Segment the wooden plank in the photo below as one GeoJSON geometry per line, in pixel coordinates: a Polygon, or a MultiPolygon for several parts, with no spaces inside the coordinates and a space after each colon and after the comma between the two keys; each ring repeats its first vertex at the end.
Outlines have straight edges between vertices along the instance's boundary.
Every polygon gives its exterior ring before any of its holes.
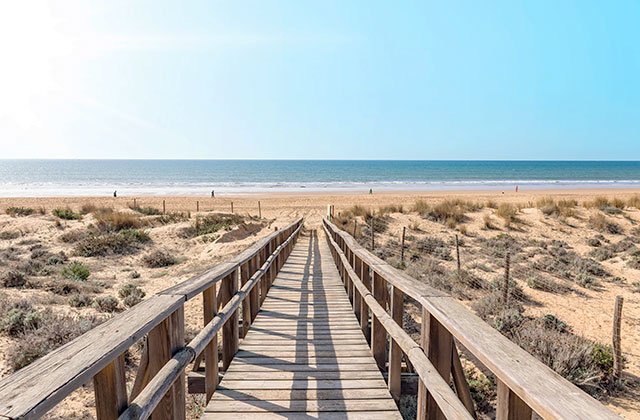
{"type": "MultiPolygon", "coordinates": [[[[309,420],[313,419],[334,420],[403,420],[399,412],[387,411],[373,411],[351,412],[315,412],[307,411],[305,412],[292,412],[286,413],[286,420],[309,420]]],[[[204,413],[202,420],[238,420],[238,413],[204,413]]],[[[283,420],[283,413],[254,413],[253,419],[268,420],[283,420]]],[[[248,418],[245,413],[241,418],[248,418]]]]}
{"type": "Polygon", "coordinates": [[[275,401],[306,400],[369,399],[378,399],[389,398],[388,392],[384,389],[369,389],[365,388],[361,389],[336,389],[292,390],[244,390],[240,391],[224,388],[220,388],[213,399],[216,401],[235,400],[260,400],[275,401]]]}
{"type": "MultiPolygon", "coordinates": [[[[238,316],[238,311],[234,311],[228,320],[224,325],[222,329],[223,351],[222,350],[223,360],[223,369],[226,370],[229,366],[238,349],[239,339],[238,316]]],[[[223,279],[221,286],[223,292],[222,299],[222,307],[228,303],[238,290],[238,274],[236,270],[223,279]]]]}
{"type": "Polygon", "coordinates": [[[349,359],[342,359],[330,364],[286,364],[264,365],[257,365],[234,360],[227,373],[236,372],[310,372],[349,371],[367,371],[380,372],[375,363],[367,364],[354,364],[349,362],[349,359]]]}
{"type": "Polygon", "coordinates": [[[355,380],[318,380],[312,379],[290,380],[275,381],[261,380],[248,381],[238,380],[223,380],[224,387],[238,390],[247,389],[343,389],[366,388],[375,388],[386,389],[386,384],[382,379],[376,380],[371,379],[355,380]]]}
{"type": "Polygon", "coordinates": [[[206,409],[206,413],[220,413],[224,412],[233,413],[248,413],[255,412],[282,413],[308,411],[327,413],[327,412],[388,411],[393,412],[398,410],[393,400],[388,399],[365,399],[359,400],[355,399],[349,400],[303,400],[281,401],[264,401],[260,400],[248,401],[244,400],[236,401],[217,401],[206,409]]]}
{"type": "Polygon", "coordinates": [[[125,364],[124,355],[120,355],[110,363],[93,378],[96,409],[96,416],[98,420],[110,420],[117,419],[122,412],[126,409],[128,401],[127,394],[126,385],[125,364]]]}
{"type": "Polygon", "coordinates": [[[382,374],[378,371],[365,371],[352,370],[348,371],[317,371],[313,372],[309,371],[304,372],[296,371],[293,372],[283,371],[254,372],[250,371],[237,372],[239,371],[229,372],[225,373],[224,378],[228,381],[236,380],[240,381],[245,380],[264,380],[275,381],[288,380],[286,381],[312,379],[316,380],[323,379],[339,380],[356,379],[382,379],[382,374]]]}
{"type": "MultiPolygon", "coordinates": [[[[245,337],[248,331],[251,324],[251,305],[250,296],[247,296],[242,303],[242,337],[245,337]]],[[[241,286],[244,286],[253,274],[253,272],[249,273],[250,267],[249,261],[240,266],[240,282],[241,286]]]]}

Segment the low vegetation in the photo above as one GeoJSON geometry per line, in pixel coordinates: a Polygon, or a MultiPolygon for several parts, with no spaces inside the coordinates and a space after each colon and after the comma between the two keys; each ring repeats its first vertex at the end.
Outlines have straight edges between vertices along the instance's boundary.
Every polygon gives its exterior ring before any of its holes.
{"type": "Polygon", "coordinates": [[[593,229],[600,232],[604,233],[613,234],[619,234],[623,233],[622,227],[617,223],[611,220],[603,214],[597,214],[591,216],[588,221],[589,226],[593,229]]]}
{"type": "Polygon", "coordinates": [[[146,266],[150,268],[158,268],[167,267],[178,263],[178,260],[173,254],[166,250],[156,250],[151,253],[144,256],[143,261],[146,266]]]}
{"type": "Polygon", "coordinates": [[[184,229],[183,232],[186,237],[194,237],[216,233],[222,230],[230,230],[234,227],[244,223],[244,219],[242,216],[234,214],[213,214],[209,215],[196,217],[195,224],[184,229]]]}
{"type": "Polygon", "coordinates": [[[90,271],[88,267],[82,263],[77,261],[74,261],[67,265],[63,268],[60,273],[64,278],[72,280],[81,281],[86,281],[90,275],[90,271]]]}
{"type": "Polygon", "coordinates": [[[23,207],[8,207],[5,211],[6,214],[11,216],[14,217],[21,217],[28,216],[36,212],[33,208],[23,207]]]}
{"type": "Polygon", "coordinates": [[[60,219],[67,220],[78,220],[82,219],[82,214],[77,212],[74,212],[72,209],[68,208],[57,208],[52,211],[53,215],[60,219]]]}
{"type": "Polygon", "coordinates": [[[120,288],[118,292],[118,296],[126,307],[132,307],[141,302],[146,295],[146,293],[138,286],[132,283],[127,283],[120,288]]]}
{"type": "Polygon", "coordinates": [[[78,242],[74,250],[76,255],[86,257],[92,257],[114,255],[127,255],[135,253],[141,249],[143,245],[151,241],[149,234],[139,229],[125,229],[120,231],[100,234],[93,233],[84,239],[78,242]]]}

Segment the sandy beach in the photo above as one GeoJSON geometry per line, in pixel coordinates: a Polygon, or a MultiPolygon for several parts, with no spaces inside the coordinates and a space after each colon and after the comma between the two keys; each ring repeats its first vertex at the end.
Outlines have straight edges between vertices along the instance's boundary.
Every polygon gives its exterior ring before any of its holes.
{"type": "MultiPolygon", "coordinates": [[[[259,238],[303,215],[308,229],[318,228],[329,204],[333,204],[338,218],[347,215],[351,219],[354,205],[378,214],[383,208],[386,229],[376,237],[377,252],[391,263],[397,262],[397,245],[403,226],[410,234],[410,250],[424,238],[440,238],[448,242],[456,233],[465,240],[462,250],[464,266],[488,284],[501,274],[500,261],[488,259],[478,252],[485,240],[506,234],[523,243],[527,241],[562,241],[580,256],[594,255],[588,241],[599,234],[604,242],[614,244],[623,240],[636,241],[636,226],[640,221],[640,209],[629,206],[618,214],[605,216],[621,226],[621,234],[595,232],[589,224],[593,215],[600,211],[588,206],[598,197],[628,201],[640,194],[640,190],[623,189],[553,190],[525,191],[453,191],[421,192],[303,193],[252,194],[217,197],[140,196],[100,197],[0,198],[0,232],[7,232],[4,240],[0,240],[0,249],[6,260],[0,270],[5,273],[12,267],[27,263],[37,249],[52,255],[63,252],[70,260],[82,262],[90,271],[89,283],[97,289],[87,293],[93,298],[118,295],[123,286],[132,282],[148,296],[194,275],[240,251],[259,238]],[[77,250],[85,232],[100,224],[99,213],[88,213],[79,220],[61,220],[51,214],[54,209],[69,209],[77,213],[86,207],[135,214],[131,207],[156,209],[160,213],[180,215],[166,222],[155,221],[162,216],[143,216],[151,242],[126,255],[81,256],[77,250]],[[463,223],[451,226],[426,219],[413,209],[417,201],[432,206],[453,199],[480,204],[478,208],[468,212],[463,223]],[[230,213],[232,204],[234,213],[243,217],[240,227],[215,236],[189,237],[183,234],[196,217],[213,213],[230,213]],[[539,208],[540,199],[577,201],[575,213],[568,217],[546,217],[539,208]],[[162,250],[178,257],[167,267],[156,268],[145,263],[145,257],[162,250]],[[503,203],[515,206],[517,214],[514,225],[505,224],[495,210],[503,203]],[[4,213],[11,207],[33,208],[34,214],[24,217],[13,217],[4,213]],[[496,226],[487,229],[487,219],[496,226]],[[76,233],[81,239],[72,239],[76,233]]],[[[626,360],[625,371],[632,386],[624,393],[603,397],[603,402],[627,418],[640,418],[637,381],[640,376],[640,292],[640,269],[629,268],[627,253],[601,261],[602,266],[618,281],[598,280],[598,287],[588,288],[573,286],[565,294],[536,289],[527,284],[527,259],[519,259],[512,270],[527,297],[524,301],[525,315],[538,318],[550,314],[565,322],[574,334],[610,346],[613,304],[617,294],[625,297],[622,346],[626,360]]],[[[69,296],[45,285],[22,288],[3,288],[4,297],[9,300],[28,299],[37,307],[53,308],[60,313],[78,316],[103,316],[104,312],[93,306],[70,307],[67,303],[69,296]]],[[[91,415],[91,387],[85,387],[75,393],[56,409],[55,416],[80,417],[91,415]]],[[[195,299],[187,305],[186,319],[192,333],[202,323],[200,303],[195,299]]],[[[472,310],[481,295],[473,291],[464,291],[457,297],[472,310]]],[[[12,371],[10,353],[3,351],[0,366],[2,377],[12,371]]],[[[421,265],[408,263],[407,272],[417,277],[421,276],[421,265]]],[[[13,339],[1,336],[0,347],[6,350],[13,345],[13,339]]],[[[454,264],[447,257],[438,263],[446,270],[453,270],[454,264]]],[[[28,277],[45,284],[48,278],[37,273],[28,277]]],[[[189,403],[197,407],[197,399],[189,403]]]]}

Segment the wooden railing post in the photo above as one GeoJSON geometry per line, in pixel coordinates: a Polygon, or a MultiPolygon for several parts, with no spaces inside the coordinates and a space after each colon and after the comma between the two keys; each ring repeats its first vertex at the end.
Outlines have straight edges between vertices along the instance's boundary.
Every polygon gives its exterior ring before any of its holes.
{"type": "MultiPolygon", "coordinates": [[[[222,329],[223,345],[223,369],[226,371],[238,349],[239,345],[238,311],[235,311],[224,325],[222,329]]],[[[238,290],[238,272],[236,270],[222,280],[221,284],[222,292],[222,302],[221,304],[223,307],[228,303],[238,290]]]]}
{"type": "Polygon", "coordinates": [[[497,399],[496,420],[527,420],[532,418],[532,409],[513,392],[509,388],[508,386],[498,379],[496,379],[497,383],[497,399]]]}
{"type": "MultiPolygon", "coordinates": [[[[451,379],[453,339],[448,330],[444,327],[423,307],[422,314],[421,346],[436,369],[445,381],[449,383],[451,379]]],[[[418,419],[445,419],[443,414],[427,391],[423,384],[419,382],[418,395],[418,419]]]]}
{"type": "MultiPolygon", "coordinates": [[[[206,402],[209,402],[218,385],[219,376],[218,355],[218,335],[216,334],[204,350],[205,368],[205,386],[206,402]]],[[[212,321],[218,311],[216,288],[215,284],[203,291],[204,322],[205,326],[212,321]]]]}
{"type": "MultiPolygon", "coordinates": [[[[359,322],[361,319],[361,309],[362,297],[360,293],[354,287],[354,295],[353,304],[354,312],[359,322]]],[[[357,275],[360,275],[361,271],[362,260],[356,255],[354,255],[354,270],[357,275]]]]}
{"type": "MultiPolygon", "coordinates": [[[[148,363],[148,367],[144,374],[143,383],[145,386],[171,358],[177,351],[184,347],[184,312],[182,306],[150,332],[147,339],[148,363]]],[[[154,410],[151,418],[154,420],[163,419],[175,419],[180,420],[185,418],[186,412],[185,384],[184,371],[176,380],[174,384],[154,410]]]]}
{"type": "MultiPolygon", "coordinates": [[[[389,366],[388,371],[388,384],[389,390],[393,398],[397,401],[400,399],[401,393],[401,372],[402,352],[400,347],[393,338],[390,338],[389,366]]],[[[403,325],[404,301],[404,293],[397,287],[392,287],[391,300],[390,304],[391,308],[391,317],[402,329],[403,325]]]]}
{"type": "MultiPolygon", "coordinates": [[[[250,302],[251,314],[251,323],[255,320],[259,310],[259,287],[255,286],[250,293],[250,297],[251,303],[250,302]]],[[[259,263],[260,259],[260,254],[255,255],[250,261],[250,272],[254,273],[260,268],[261,264],[259,263]]]]}
{"type": "MultiPolygon", "coordinates": [[[[364,298],[361,298],[360,313],[360,320],[361,328],[366,339],[370,342],[369,317],[369,309],[367,304],[364,298]]],[[[365,286],[369,291],[371,290],[369,265],[363,261],[361,267],[360,278],[365,286]]]]}
{"type": "MultiPolygon", "coordinates": [[[[242,338],[244,338],[248,331],[251,324],[251,303],[250,294],[242,301],[242,338]]],[[[240,270],[240,281],[241,287],[245,285],[253,273],[250,273],[250,262],[248,261],[241,265],[240,270]]]]}
{"type": "MultiPolygon", "coordinates": [[[[376,316],[374,315],[372,319],[371,345],[373,356],[377,363],[379,368],[383,370],[386,368],[386,346],[387,342],[386,331],[376,316]]],[[[386,308],[386,282],[382,276],[373,270],[373,295],[377,302],[384,308],[386,308]]]]}
{"type": "Polygon", "coordinates": [[[96,409],[96,416],[98,420],[115,420],[127,407],[128,402],[127,397],[125,370],[124,354],[119,356],[111,362],[96,375],[93,377],[96,409]]]}

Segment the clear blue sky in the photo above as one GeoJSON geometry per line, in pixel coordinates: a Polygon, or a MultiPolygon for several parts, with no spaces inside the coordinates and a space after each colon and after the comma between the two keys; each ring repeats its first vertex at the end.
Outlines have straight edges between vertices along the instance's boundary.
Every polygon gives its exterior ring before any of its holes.
{"type": "Polygon", "coordinates": [[[113,158],[305,158],[440,159],[640,159],[640,3],[636,1],[401,1],[148,1],[110,0],[106,1],[4,2],[0,9],[0,157],[113,158]]]}

